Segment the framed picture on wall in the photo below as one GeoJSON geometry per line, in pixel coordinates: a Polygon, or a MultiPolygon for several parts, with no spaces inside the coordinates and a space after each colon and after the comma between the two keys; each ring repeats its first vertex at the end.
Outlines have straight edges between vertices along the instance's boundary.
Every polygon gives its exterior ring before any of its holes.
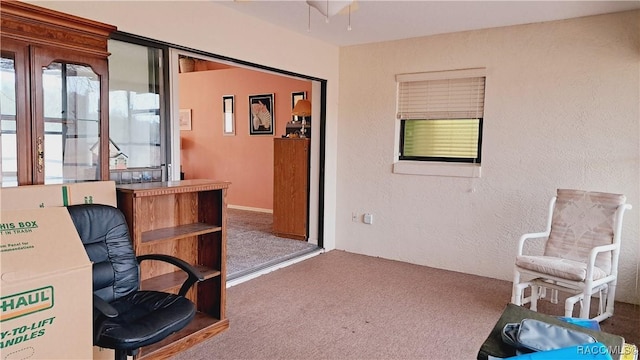
{"type": "MultiPolygon", "coordinates": [[[[306,99],[306,92],[302,91],[303,92],[293,92],[291,96],[291,109],[293,109],[298,100],[302,99],[306,99]]],[[[300,120],[297,116],[292,115],[292,121],[294,122],[300,120]]]]}
{"type": "Polygon", "coordinates": [[[192,129],[191,110],[192,109],[180,109],[179,112],[179,120],[180,130],[190,130],[192,129]]]}
{"type": "Polygon", "coordinates": [[[249,123],[250,135],[273,135],[275,126],[274,115],[274,94],[264,94],[260,95],[249,95],[249,123]]]}
{"type": "Polygon", "coordinates": [[[234,103],[234,95],[224,95],[223,98],[223,135],[228,136],[235,136],[235,126],[234,103]]]}

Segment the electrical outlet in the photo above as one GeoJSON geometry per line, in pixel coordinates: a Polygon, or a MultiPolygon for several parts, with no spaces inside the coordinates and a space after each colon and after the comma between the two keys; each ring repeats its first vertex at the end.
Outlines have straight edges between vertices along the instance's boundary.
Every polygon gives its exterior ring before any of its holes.
{"type": "Polygon", "coordinates": [[[352,212],[351,218],[352,220],[352,222],[358,222],[358,216],[356,212],[352,212]]]}
{"type": "Polygon", "coordinates": [[[373,215],[368,213],[365,213],[363,217],[363,220],[365,224],[372,224],[373,220],[373,215]]]}

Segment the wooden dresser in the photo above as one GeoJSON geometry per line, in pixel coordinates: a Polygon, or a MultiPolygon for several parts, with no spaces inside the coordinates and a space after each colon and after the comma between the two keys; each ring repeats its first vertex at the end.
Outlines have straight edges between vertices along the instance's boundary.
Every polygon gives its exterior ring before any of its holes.
{"type": "MultiPolygon", "coordinates": [[[[153,254],[166,254],[178,257],[196,266],[204,276],[205,280],[194,285],[186,296],[196,304],[198,311],[195,318],[187,327],[159,343],[143,347],[135,358],[165,359],[228,328],[229,324],[225,311],[226,295],[226,245],[227,203],[226,192],[230,183],[210,180],[186,180],[179,181],[117,185],[118,206],[125,215],[131,235],[133,245],[136,255],[153,254]]],[[[141,263],[141,288],[145,290],[153,290],[177,293],[187,275],[171,265],[160,262],[149,261],[141,263]]]]}
{"type": "Polygon", "coordinates": [[[274,168],[273,231],[278,236],[301,240],[307,240],[309,176],[309,152],[310,138],[275,138],[274,143],[274,168]]]}

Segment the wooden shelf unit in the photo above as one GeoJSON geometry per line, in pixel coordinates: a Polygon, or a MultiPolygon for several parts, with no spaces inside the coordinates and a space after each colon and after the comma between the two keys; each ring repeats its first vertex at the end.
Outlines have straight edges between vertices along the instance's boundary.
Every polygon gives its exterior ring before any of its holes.
{"type": "MultiPolygon", "coordinates": [[[[135,359],[165,359],[227,329],[229,324],[226,314],[226,209],[227,205],[226,192],[230,183],[210,180],[184,180],[178,181],[117,185],[118,206],[125,215],[131,235],[133,248],[137,256],[148,254],[165,254],[175,256],[194,265],[204,275],[205,280],[194,285],[187,293],[187,297],[196,304],[198,313],[190,325],[159,343],[143,347],[135,359]]],[[[184,272],[169,264],[150,260],[141,263],[141,288],[147,290],[166,291],[176,293],[187,276],[184,272]]]]}

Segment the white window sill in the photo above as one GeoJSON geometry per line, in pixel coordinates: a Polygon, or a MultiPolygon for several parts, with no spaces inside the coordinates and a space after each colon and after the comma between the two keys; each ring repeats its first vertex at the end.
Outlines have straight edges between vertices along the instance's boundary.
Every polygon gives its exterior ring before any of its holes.
{"type": "Polygon", "coordinates": [[[398,174],[418,175],[429,176],[461,177],[472,178],[477,178],[481,177],[481,166],[477,164],[434,162],[412,161],[396,161],[393,166],[393,173],[398,174]]]}

